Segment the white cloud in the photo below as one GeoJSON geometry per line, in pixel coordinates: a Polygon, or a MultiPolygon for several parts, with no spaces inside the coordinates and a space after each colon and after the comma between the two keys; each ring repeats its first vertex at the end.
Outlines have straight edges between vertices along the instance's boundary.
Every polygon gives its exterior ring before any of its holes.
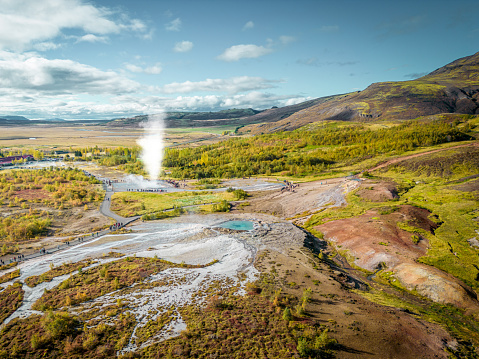
{"type": "Polygon", "coordinates": [[[311,97],[294,97],[289,99],[284,102],[283,106],[288,106],[293,105],[311,100],[314,99],[311,97]]]}
{"type": "MultiPolygon", "coordinates": [[[[302,98],[295,96],[281,96],[255,91],[246,94],[242,94],[231,96],[220,96],[216,95],[198,96],[179,96],[171,98],[167,97],[150,96],[142,97],[136,97],[129,95],[120,96],[116,98],[117,103],[128,104],[132,107],[135,106],[141,108],[150,109],[157,108],[166,111],[180,110],[191,111],[206,111],[226,109],[235,107],[238,108],[252,108],[259,109],[270,108],[273,106],[283,106],[289,101],[290,104],[301,102],[302,98]]],[[[147,110],[142,113],[148,113],[147,110]]]]}
{"type": "Polygon", "coordinates": [[[102,71],[94,67],[69,60],[49,60],[32,53],[20,55],[7,52],[0,52],[0,89],[11,93],[27,91],[43,94],[119,94],[137,91],[141,87],[138,83],[123,77],[112,71],[102,71]]]}
{"type": "Polygon", "coordinates": [[[107,42],[108,38],[104,36],[99,36],[92,34],[87,34],[78,38],[77,42],[88,42],[92,43],[97,42],[107,42]]]}
{"type": "Polygon", "coordinates": [[[153,38],[153,37],[155,30],[153,29],[149,29],[151,30],[142,34],[144,35],[141,35],[141,39],[142,38],[145,40],[152,40],[153,38]]]}
{"type": "Polygon", "coordinates": [[[45,96],[41,97],[21,95],[3,94],[0,88],[0,106],[4,114],[21,114],[30,118],[47,118],[56,117],[70,119],[111,119],[117,117],[126,117],[141,114],[149,114],[164,111],[184,110],[189,111],[207,111],[234,108],[248,108],[263,109],[275,106],[283,106],[298,103],[310,99],[296,96],[281,96],[259,92],[229,96],[210,95],[206,96],[183,96],[171,97],[122,95],[113,97],[108,103],[102,103],[91,100],[81,101],[76,96],[63,95],[45,96]]]}
{"type": "Polygon", "coordinates": [[[255,91],[244,94],[236,95],[228,98],[224,98],[221,103],[220,106],[224,108],[231,108],[235,107],[244,108],[251,108],[260,109],[269,108],[273,106],[284,106],[284,102],[288,100],[291,96],[281,96],[255,91]]]}
{"type": "Polygon", "coordinates": [[[186,52],[190,51],[193,47],[193,43],[189,41],[183,41],[176,43],[173,49],[173,51],[178,52],[186,52]]]}
{"type": "Polygon", "coordinates": [[[242,30],[245,31],[249,29],[255,28],[253,27],[255,26],[253,21],[249,21],[243,26],[242,30]]]}
{"type": "Polygon", "coordinates": [[[35,50],[42,51],[54,50],[60,47],[62,45],[51,42],[42,42],[40,43],[36,43],[33,47],[35,50]]]}
{"type": "Polygon", "coordinates": [[[128,63],[124,65],[126,69],[131,72],[137,73],[156,74],[160,74],[162,71],[162,67],[160,63],[156,63],[155,65],[147,67],[143,67],[128,63]]]}
{"type": "Polygon", "coordinates": [[[136,32],[143,32],[147,30],[147,27],[144,22],[138,19],[133,19],[128,22],[124,24],[119,24],[120,28],[125,29],[136,32]]]}
{"type": "Polygon", "coordinates": [[[261,46],[250,44],[245,45],[236,45],[231,47],[227,49],[220,55],[217,58],[221,60],[229,62],[238,61],[244,58],[257,58],[270,53],[274,50],[261,46]]]}
{"type": "Polygon", "coordinates": [[[103,35],[117,33],[123,30],[138,32],[146,32],[146,25],[139,19],[129,19],[127,15],[115,13],[105,7],[97,7],[83,0],[1,0],[0,27],[0,49],[22,50],[31,47],[34,43],[56,38],[66,29],[79,29],[91,34],[103,35]]]}
{"type": "Polygon", "coordinates": [[[227,79],[207,79],[203,81],[195,82],[188,81],[181,83],[174,83],[168,84],[159,89],[160,91],[167,94],[176,93],[205,92],[226,92],[231,94],[235,94],[240,92],[263,89],[271,88],[280,81],[272,80],[268,80],[258,77],[240,76],[242,77],[234,77],[227,79]]]}
{"type": "Polygon", "coordinates": [[[140,73],[143,72],[143,68],[139,66],[132,64],[127,63],[126,65],[125,63],[125,67],[128,71],[136,73],[140,73]]]}
{"type": "Polygon", "coordinates": [[[180,31],[182,23],[182,22],[180,18],[177,18],[173,20],[165,25],[166,30],[169,31],[180,31]]]}
{"type": "Polygon", "coordinates": [[[160,74],[162,72],[162,68],[160,63],[158,63],[154,65],[146,68],[144,72],[148,74],[160,74]]]}
{"type": "Polygon", "coordinates": [[[296,41],[296,38],[292,36],[288,36],[284,35],[279,37],[280,41],[283,45],[286,45],[295,41],[296,41]]]}

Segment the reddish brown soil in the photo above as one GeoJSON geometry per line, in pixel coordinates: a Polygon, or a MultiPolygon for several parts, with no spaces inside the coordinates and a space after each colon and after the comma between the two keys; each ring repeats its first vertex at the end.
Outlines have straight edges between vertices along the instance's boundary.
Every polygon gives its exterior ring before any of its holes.
{"type": "Polygon", "coordinates": [[[412,225],[417,225],[426,230],[432,230],[437,225],[428,219],[429,211],[410,206],[400,206],[398,211],[390,214],[382,215],[376,211],[372,210],[361,216],[328,222],[314,228],[324,234],[327,239],[336,243],[337,247],[349,250],[351,255],[357,258],[354,263],[362,268],[373,271],[382,263],[390,268],[404,261],[414,261],[426,253],[428,243],[426,238],[421,237],[420,243],[414,244],[411,238],[412,234],[396,227],[398,222],[408,222],[412,225]]]}
{"type": "Polygon", "coordinates": [[[377,183],[372,183],[368,182],[362,184],[360,189],[355,193],[365,199],[374,202],[383,202],[395,199],[399,197],[397,193],[396,183],[383,182],[377,183]]]}
{"type": "Polygon", "coordinates": [[[51,198],[51,193],[45,190],[41,189],[24,189],[26,190],[16,191],[15,196],[22,199],[27,200],[42,200],[47,198],[51,198]]]}
{"type": "Polygon", "coordinates": [[[371,210],[360,216],[346,219],[331,221],[315,227],[319,231],[323,233],[326,239],[335,244],[337,249],[344,252],[354,264],[361,268],[372,271],[386,267],[388,271],[392,271],[401,284],[409,290],[415,290],[422,295],[440,303],[448,303],[475,311],[479,310],[479,304],[475,298],[472,290],[456,278],[433,267],[415,262],[418,258],[426,254],[428,243],[427,238],[418,234],[415,235],[420,239],[418,243],[414,243],[412,234],[398,228],[398,222],[405,222],[414,227],[433,232],[438,225],[428,218],[430,213],[424,209],[404,205],[398,207],[397,211],[393,213],[382,215],[375,210],[371,210]]]}

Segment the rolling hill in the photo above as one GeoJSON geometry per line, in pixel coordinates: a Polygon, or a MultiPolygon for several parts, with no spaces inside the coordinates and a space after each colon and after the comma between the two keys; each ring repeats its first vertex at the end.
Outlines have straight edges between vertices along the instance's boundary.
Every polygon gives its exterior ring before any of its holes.
{"type": "MultiPolygon", "coordinates": [[[[278,121],[306,108],[326,102],[336,98],[340,98],[346,95],[334,95],[320,98],[293,105],[282,107],[275,107],[266,110],[242,109],[232,109],[213,112],[167,112],[165,120],[167,128],[198,127],[224,126],[225,125],[242,127],[243,126],[252,124],[278,121]]],[[[141,123],[148,120],[148,115],[135,116],[135,117],[115,119],[106,124],[111,127],[139,127],[141,123]]]]}
{"type": "Polygon", "coordinates": [[[425,116],[444,113],[479,114],[479,52],[473,55],[459,59],[420,78],[411,81],[374,83],[362,91],[332,98],[331,100],[319,103],[296,112],[290,116],[273,123],[266,123],[248,126],[242,129],[242,133],[265,133],[298,128],[309,123],[324,120],[359,121],[382,120],[407,120],[425,116]]]}

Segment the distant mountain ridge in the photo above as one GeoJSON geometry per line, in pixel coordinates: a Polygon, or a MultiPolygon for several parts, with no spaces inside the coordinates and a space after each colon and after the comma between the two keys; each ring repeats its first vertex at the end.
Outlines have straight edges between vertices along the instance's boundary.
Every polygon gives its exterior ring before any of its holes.
{"type": "Polygon", "coordinates": [[[23,116],[5,115],[7,116],[0,116],[0,120],[1,119],[9,121],[30,121],[29,119],[23,116]]]}
{"type": "MultiPolygon", "coordinates": [[[[214,112],[168,112],[165,117],[166,127],[170,128],[185,127],[199,127],[219,125],[230,124],[234,122],[234,124],[239,124],[243,118],[251,116],[261,112],[253,109],[233,109],[214,112]]],[[[157,116],[154,114],[149,115],[142,115],[126,118],[120,118],[114,119],[107,123],[107,126],[114,127],[140,127],[142,122],[147,122],[150,116],[157,116]]]]}
{"type": "MultiPolygon", "coordinates": [[[[342,97],[347,95],[334,95],[311,100],[300,103],[283,107],[275,107],[266,110],[242,109],[232,109],[213,112],[167,112],[165,120],[167,128],[196,127],[205,127],[225,125],[243,127],[251,124],[278,121],[306,108],[338,98],[342,97]]],[[[113,127],[139,127],[141,123],[148,120],[148,115],[134,116],[136,117],[114,119],[106,125],[113,127]]]]}
{"type": "Polygon", "coordinates": [[[394,120],[406,120],[431,115],[446,113],[473,114],[479,114],[479,53],[456,60],[447,65],[436,70],[425,76],[411,81],[374,83],[364,90],[344,96],[335,98],[330,101],[311,106],[277,122],[247,126],[241,131],[253,133],[264,133],[295,129],[310,123],[323,120],[364,121],[381,119],[394,120]]]}

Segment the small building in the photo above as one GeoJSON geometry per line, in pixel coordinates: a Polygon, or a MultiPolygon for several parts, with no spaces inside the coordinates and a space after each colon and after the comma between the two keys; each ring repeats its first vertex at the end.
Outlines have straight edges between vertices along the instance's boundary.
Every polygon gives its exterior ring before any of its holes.
{"type": "Polygon", "coordinates": [[[34,159],[33,155],[23,155],[19,156],[11,156],[0,158],[0,166],[3,166],[12,165],[14,161],[18,161],[22,160],[25,162],[29,162],[34,160],[34,159]]]}

